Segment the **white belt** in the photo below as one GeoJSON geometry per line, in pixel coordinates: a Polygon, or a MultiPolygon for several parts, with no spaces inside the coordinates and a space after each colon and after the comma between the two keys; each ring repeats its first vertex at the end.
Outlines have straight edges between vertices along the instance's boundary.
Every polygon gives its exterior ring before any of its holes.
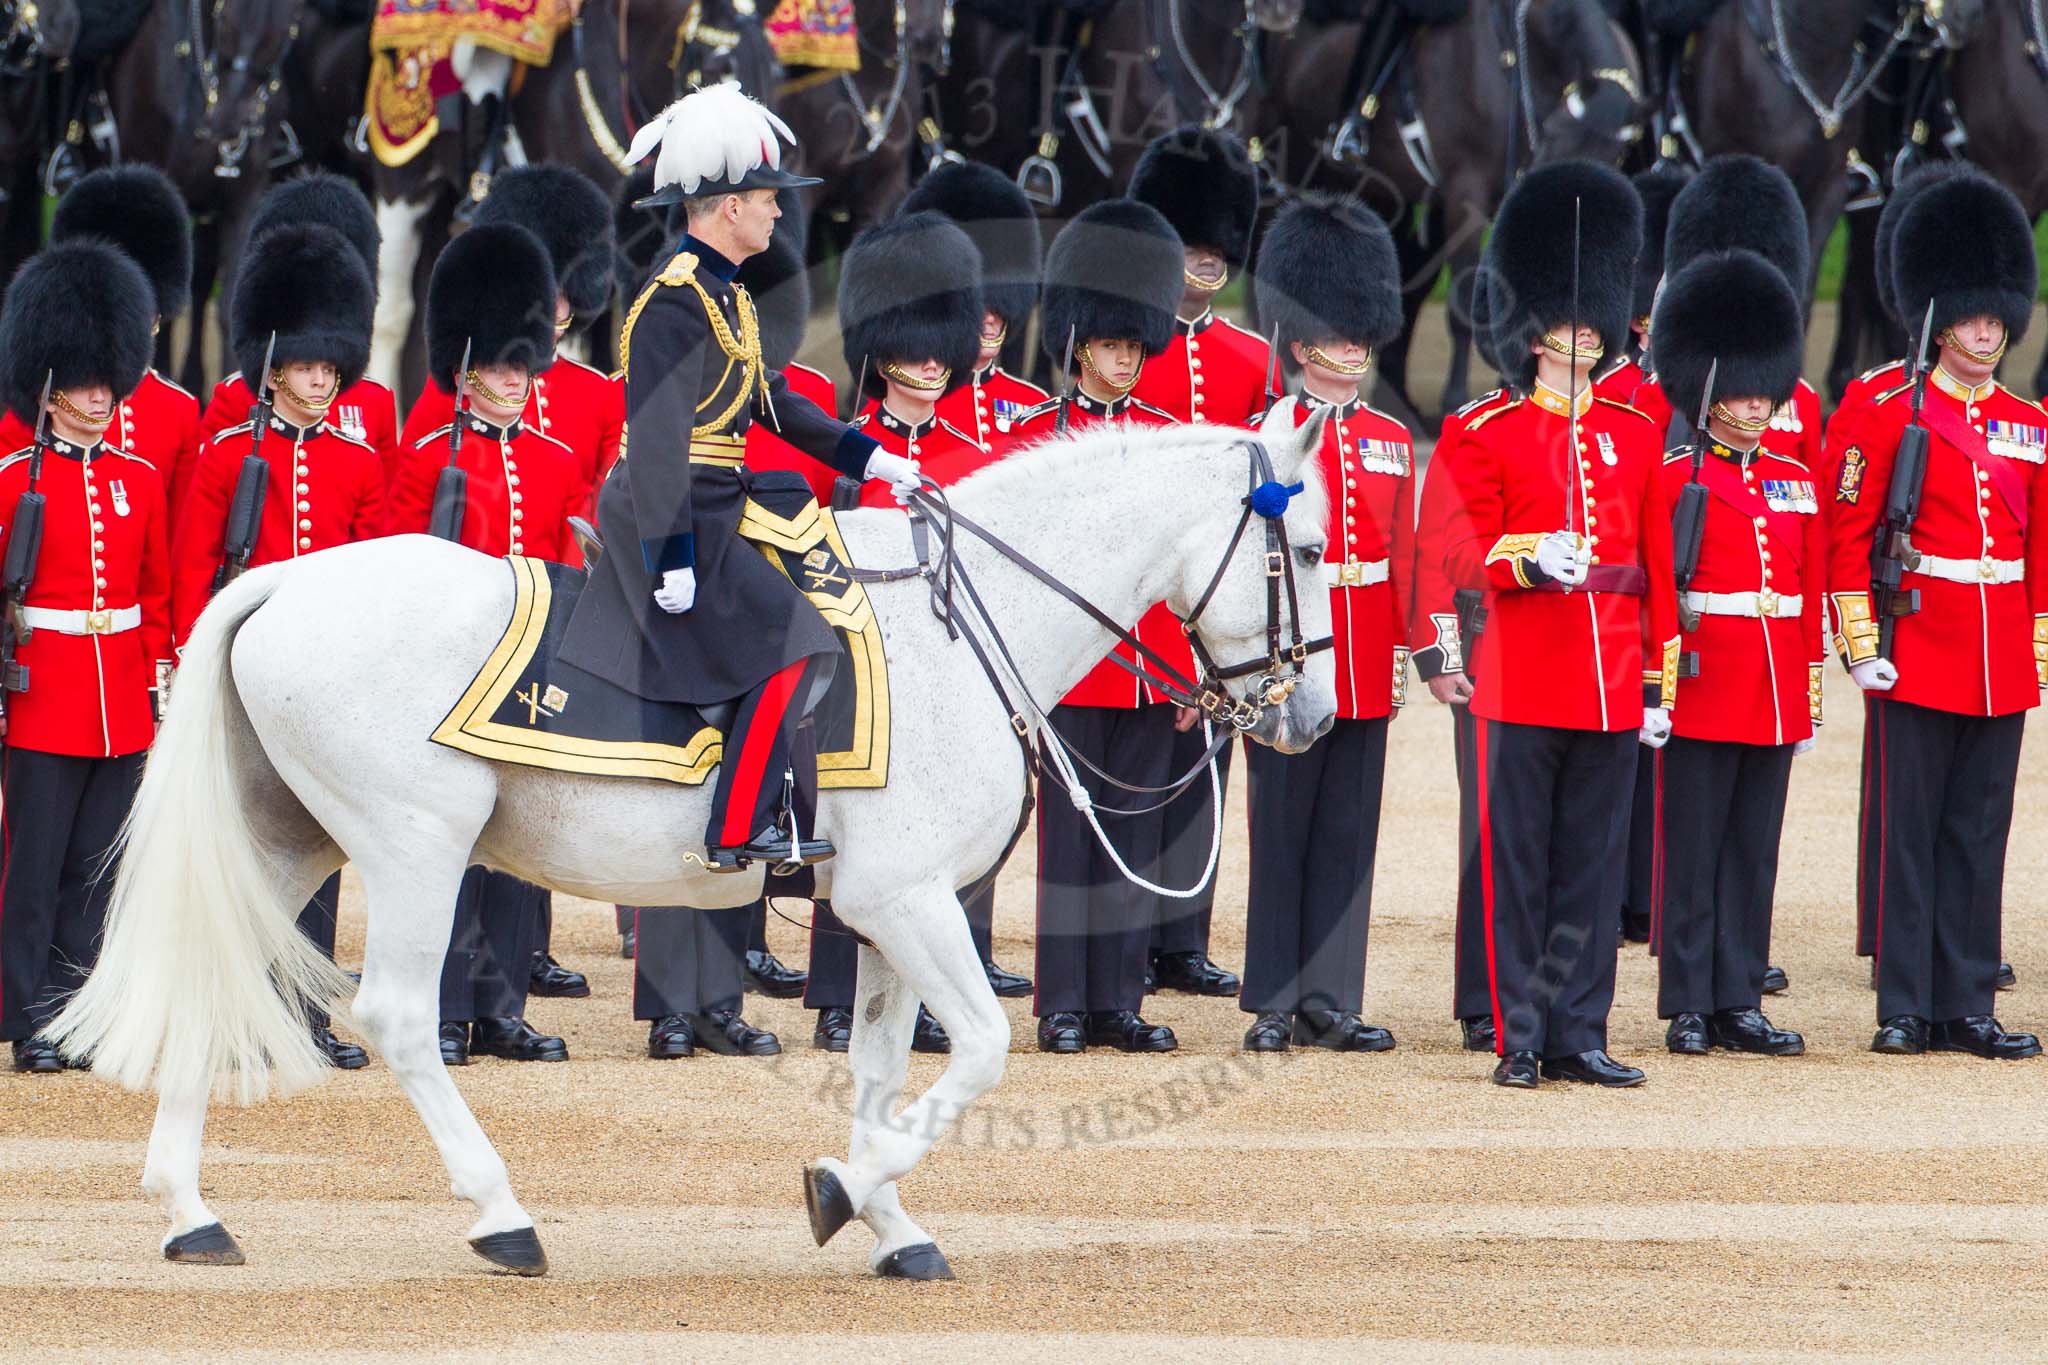
{"type": "Polygon", "coordinates": [[[135,629],[141,624],[141,610],[139,605],[95,611],[23,607],[25,621],[32,630],[46,629],[57,633],[75,635],[116,634],[135,629]]]}
{"type": "Polygon", "coordinates": [[[1347,561],[1336,563],[1326,561],[1323,565],[1325,583],[1331,587],[1359,587],[1379,585],[1389,582],[1389,560],[1384,558],[1373,561],[1347,561]]]}
{"type": "Polygon", "coordinates": [[[1909,570],[1925,576],[1963,584],[2012,584],[2022,582],[2025,576],[2024,560],[2004,560],[1987,557],[1979,559],[1954,559],[1922,554],[1909,570]]]}
{"type": "Polygon", "coordinates": [[[1688,591],[1682,595],[1683,604],[1695,614],[1755,618],[1798,618],[1803,610],[1803,596],[1799,594],[1785,595],[1769,591],[1759,592],[1721,593],[1688,591]]]}

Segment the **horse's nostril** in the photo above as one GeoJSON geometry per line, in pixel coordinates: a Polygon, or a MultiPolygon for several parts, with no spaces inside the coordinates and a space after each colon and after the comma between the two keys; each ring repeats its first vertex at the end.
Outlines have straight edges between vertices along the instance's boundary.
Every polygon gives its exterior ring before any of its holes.
{"type": "Polygon", "coordinates": [[[1334,710],[1324,716],[1317,726],[1315,733],[1316,737],[1320,738],[1328,734],[1333,727],[1336,716],[1334,710]]]}

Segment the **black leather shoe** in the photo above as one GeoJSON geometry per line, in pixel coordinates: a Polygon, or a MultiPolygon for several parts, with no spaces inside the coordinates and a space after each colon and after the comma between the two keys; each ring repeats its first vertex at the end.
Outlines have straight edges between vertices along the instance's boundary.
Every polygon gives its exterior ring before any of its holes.
{"type": "Polygon", "coordinates": [[[1145,1022],[1134,1010],[1088,1014],[1086,1022],[1088,1043],[1109,1045],[1128,1053],[1151,1053],[1171,1051],[1177,1048],[1177,1039],[1169,1027],[1145,1022]]]}
{"type": "Polygon", "coordinates": [[[442,1060],[445,1066],[466,1066],[470,1064],[470,1030],[468,1022],[454,1021],[442,1021],[439,1026],[439,1045],[442,1060]]]}
{"type": "Polygon", "coordinates": [[[1241,982],[1237,975],[1220,968],[1200,951],[1158,955],[1152,961],[1152,973],[1158,990],[1176,990],[1203,996],[1234,996],[1240,991],[1241,982]]]}
{"type": "Polygon", "coordinates": [[[844,1054],[849,1049],[852,1020],[852,1012],[849,1008],[828,1007],[818,1011],[811,1045],[813,1049],[844,1054]]]}
{"type": "Polygon", "coordinates": [[[2002,991],[2014,989],[2016,985],[2016,975],[2010,963],[2000,962],[1994,981],[1995,989],[2002,991]]]}
{"type": "Polygon", "coordinates": [[[12,1067],[18,1073],[52,1074],[64,1071],[66,1066],[62,1056],[54,1046],[38,1037],[14,1041],[12,1045],[12,1067]]]}
{"type": "Polygon", "coordinates": [[[800,996],[807,986],[808,973],[785,966],[771,953],[764,950],[748,950],[745,961],[746,989],[771,998],[794,998],[800,996]]]}
{"type": "Polygon", "coordinates": [[[542,1034],[521,1017],[479,1018],[472,1024],[471,1053],[518,1061],[558,1062],[568,1060],[567,1044],[559,1037],[542,1034]]]}
{"type": "Polygon", "coordinates": [[[327,1028],[316,1028],[311,1032],[315,1045],[326,1057],[330,1065],[338,1069],[348,1070],[361,1069],[368,1065],[368,1055],[362,1047],[340,1040],[327,1028]]]}
{"type": "Polygon", "coordinates": [[[951,1049],[950,1040],[944,1029],[933,1015],[921,1005],[915,1022],[911,1045],[911,1051],[930,1054],[949,1054],[951,1049]]]}
{"type": "Polygon", "coordinates": [[[1936,1022],[1930,1031],[1927,1048],[1932,1051],[1966,1052],[1986,1059],[2017,1060],[2040,1055],[2042,1048],[2034,1034],[2006,1032],[1994,1017],[1986,1015],[1936,1022]]]}
{"type": "Polygon", "coordinates": [[[735,1010],[703,1011],[692,1018],[698,1045],[720,1055],[743,1056],[765,1056],[778,1054],[782,1051],[778,1037],[771,1032],[752,1026],[735,1010]]]}
{"type": "Polygon", "coordinates": [[[1040,1018],[1037,1028],[1037,1045],[1040,1052],[1067,1054],[1076,1054],[1086,1051],[1087,1041],[1080,1014],[1072,1012],[1057,1012],[1040,1018]]]}
{"type": "Polygon", "coordinates": [[[1541,1065],[1542,1075],[1547,1079],[1571,1080],[1612,1088],[1625,1088],[1642,1084],[1646,1077],[1641,1070],[1618,1063],[1604,1051],[1598,1049],[1559,1058],[1544,1059],[1541,1065]]]}
{"type": "Polygon", "coordinates": [[[636,932],[632,930],[621,933],[620,955],[622,959],[631,960],[636,957],[637,951],[636,932]]]}
{"type": "Polygon", "coordinates": [[[1341,1051],[1379,1052],[1393,1049],[1397,1042],[1387,1029],[1363,1022],[1357,1014],[1346,1011],[1304,1011],[1296,1017],[1293,1027],[1292,1042],[1341,1051]]]}
{"type": "Polygon", "coordinates": [[[1768,995],[1783,994],[1789,989],[1789,979],[1783,968],[1776,966],[1767,966],[1761,981],[1761,993],[1768,995]]]}
{"type": "Polygon", "coordinates": [[[1506,1088],[1537,1089],[1539,1084],[1539,1055],[1532,1051],[1519,1051],[1500,1058],[1492,1074],[1492,1083],[1506,1088]]]}
{"type": "Polygon", "coordinates": [[[1912,1016],[1901,1015],[1884,1020],[1874,1037],[1870,1050],[1884,1055],[1921,1055],[1927,1050],[1929,1039],[1929,1021],[1912,1016]]]}
{"type": "Polygon", "coordinates": [[[694,1057],[696,1049],[696,1034],[690,1015],[674,1014],[653,1021],[650,1026],[648,1045],[648,1057],[663,1060],[694,1057]]]}
{"type": "Polygon", "coordinates": [[[1666,1040],[1667,1050],[1676,1055],[1707,1055],[1710,1050],[1706,1019],[1700,1012],[1685,1012],[1673,1017],[1667,1029],[1666,1040]]]}
{"type": "Polygon", "coordinates": [[[1495,1050],[1497,1037],[1494,1020],[1491,1015],[1479,1015],[1459,1019],[1464,1050],[1489,1054],[1495,1050]]]}
{"type": "Polygon", "coordinates": [[[587,979],[583,974],[566,969],[549,954],[537,951],[533,956],[529,986],[529,995],[547,998],[584,998],[589,996],[590,990],[587,979]]]}
{"type": "Polygon", "coordinates": [[[1030,995],[1033,990],[1033,981],[1029,978],[1009,971],[999,966],[991,959],[983,962],[985,973],[991,989],[995,995],[1001,998],[1017,998],[1030,995]]]}
{"type": "Polygon", "coordinates": [[[832,858],[837,853],[831,842],[821,839],[804,839],[797,844],[797,857],[791,858],[791,842],[787,833],[770,823],[743,845],[710,847],[705,863],[707,870],[715,872],[737,872],[757,861],[767,863],[775,870],[811,865],[832,858]]]}
{"type": "Polygon", "coordinates": [[[1242,1047],[1245,1052],[1283,1052],[1289,1049],[1292,1024],[1288,1014],[1267,1012],[1258,1015],[1243,1037],[1242,1047]]]}
{"type": "Polygon", "coordinates": [[[1775,1027],[1759,1009],[1746,1009],[1716,1012],[1708,1022],[1708,1034],[1713,1047],[1768,1056],[1796,1056],[1804,1053],[1803,1036],[1796,1032],[1775,1027]]]}
{"type": "Polygon", "coordinates": [[[1649,940],[1651,923],[1648,914],[1639,915],[1625,911],[1621,916],[1620,933],[1621,940],[1625,943],[1647,944],[1649,940]]]}

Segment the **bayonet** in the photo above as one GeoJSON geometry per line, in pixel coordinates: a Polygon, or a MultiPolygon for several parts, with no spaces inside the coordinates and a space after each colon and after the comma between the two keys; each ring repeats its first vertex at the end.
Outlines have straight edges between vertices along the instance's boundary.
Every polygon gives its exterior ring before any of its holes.
{"type": "Polygon", "coordinates": [[[429,534],[453,542],[461,540],[466,499],[466,472],[458,465],[470,409],[469,375],[471,370],[473,338],[466,338],[463,355],[457,372],[454,418],[450,428],[448,461],[438,475],[431,513],[429,534]]]}
{"type": "Polygon", "coordinates": [[[1070,324],[1069,336],[1066,341],[1061,376],[1062,389],[1059,397],[1055,423],[1055,433],[1061,435],[1067,434],[1069,423],[1069,408],[1073,384],[1072,373],[1076,336],[1076,325],[1070,324]]]}

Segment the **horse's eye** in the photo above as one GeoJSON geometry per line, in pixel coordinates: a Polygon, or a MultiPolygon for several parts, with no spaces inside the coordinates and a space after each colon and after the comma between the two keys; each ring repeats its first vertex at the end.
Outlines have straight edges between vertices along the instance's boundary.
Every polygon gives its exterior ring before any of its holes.
{"type": "Polygon", "coordinates": [[[1297,563],[1303,568],[1312,569],[1318,566],[1322,561],[1324,553],[1324,546],[1320,544],[1298,546],[1295,551],[1297,563]]]}

